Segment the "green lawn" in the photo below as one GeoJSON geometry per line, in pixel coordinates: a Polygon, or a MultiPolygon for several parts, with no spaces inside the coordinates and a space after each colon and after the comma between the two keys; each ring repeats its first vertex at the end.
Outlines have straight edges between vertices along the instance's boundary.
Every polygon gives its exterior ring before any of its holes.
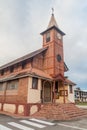
{"type": "Polygon", "coordinates": [[[79,102],[75,104],[78,105],[85,105],[86,107],[87,103],[87,102],[79,102]]]}

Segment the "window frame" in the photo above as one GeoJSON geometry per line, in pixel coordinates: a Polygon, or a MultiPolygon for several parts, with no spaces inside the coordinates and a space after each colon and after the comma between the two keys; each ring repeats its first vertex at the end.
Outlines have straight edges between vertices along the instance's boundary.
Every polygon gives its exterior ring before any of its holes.
{"type": "Polygon", "coordinates": [[[1,76],[5,75],[4,74],[4,70],[5,69],[1,70],[1,76]]]}
{"type": "Polygon", "coordinates": [[[0,83],[0,92],[4,91],[4,88],[3,83],[0,83]]]}
{"type": "Polygon", "coordinates": [[[11,90],[9,91],[14,90],[18,90],[18,85],[19,81],[18,80],[14,80],[12,81],[8,81],[7,84],[7,91],[8,91],[11,90]]]}
{"type": "Polygon", "coordinates": [[[32,89],[38,89],[38,78],[34,77],[32,79],[32,89]]]}
{"type": "Polygon", "coordinates": [[[68,90],[60,90],[60,96],[68,96],[68,90]],[[65,93],[65,94],[64,95],[64,93],[65,93]]]}
{"type": "Polygon", "coordinates": [[[73,93],[73,86],[71,85],[69,85],[69,93],[73,93]]]}
{"type": "Polygon", "coordinates": [[[22,69],[25,69],[27,63],[25,62],[27,61],[23,61],[21,67],[22,65],[22,69]]]}
{"type": "Polygon", "coordinates": [[[47,32],[46,35],[46,42],[49,42],[50,40],[50,32],[47,32]]]}
{"type": "Polygon", "coordinates": [[[11,66],[10,69],[10,73],[13,73],[14,71],[14,66],[11,66]]]}

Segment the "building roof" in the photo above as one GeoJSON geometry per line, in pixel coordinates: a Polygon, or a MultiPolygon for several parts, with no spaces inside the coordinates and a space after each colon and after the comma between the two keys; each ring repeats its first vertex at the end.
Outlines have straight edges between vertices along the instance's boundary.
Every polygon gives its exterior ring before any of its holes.
{"type": "Polygon", "coordinates": [[[54,26],[58,28],[58,26],[54,16],[54,13],[53,15],[52,13],[51,18],[48,25],[47,29],[52,28],[50,27],[54,26]]]}
{"type": "MultiPolygon", "coordinates": [[[[0,67],[0,70],[4,69],[11,66],[21,62],[28,59],[32,58],[37,55],[47,50],[48,47],[44,48],[42,48],[33,52],[26,55],[15,60],[4,65],[0,67]]],[[[66,64],[65,63],[64,61],[64,68],[65,72],[68,71],[68,68],[66,64]]]]}
{"type": "Polygon", "coordinates": [[[21,71],[16,73],[10,74],[7,76],[0,78],[0,81],[1,83],[6,81],[10,81],[14,79],[18,79],[26,77],[30,76],[28,77],[37,77],[38,79],[38,77],[42,79],[46,79],[47,80],[52,81],[52,77],[48,75],[48,74],[41,70],[39,70],[35,68],[29,68],[29,69],[21,71]]]}
{"type": "Polygon", "coordinates": [[[0,67],[0,70],[4,69],[8,67],[16,64],[25,60],[32,58],[37,55],[47,50],[47,46],[46,48],[42,48],[33,52],[26,55],[15,60],[4,65],[0,67]]]}
{"type": "Polygon", "coordinates": [[[66,73],[69,69],[64,61],[64,70],[66,73]]]}
{"type": "Polygon", "coordinates": [[[55,29],[62,35],[65,35],[65,33],[59,29],[58,25],[55,19],[54,14],[53,15],[52,13],[51,18],[48,25],[47,29],[40,34],[42,35],[46,32],[54,28],[55,29]]]}
{"type": "Polygon", "coordinates": [[[75,86],[76,84],[70,80],[66,78],[65,79],[65,84],[67,84],[75,86]]]}
{"type": "Polygon", "coordinates": [[[87,90],[85,90],[77,89],[77,88],[73,91],[82,92],[86,92],[87,94],[87,90]]]}
{"type": "Polygon", "coordinates": [[[57,74],[57,75],[53,77],[55,81],[57,80],[64,81],[65,79],[63,75],[61,74],[57,74]]]}

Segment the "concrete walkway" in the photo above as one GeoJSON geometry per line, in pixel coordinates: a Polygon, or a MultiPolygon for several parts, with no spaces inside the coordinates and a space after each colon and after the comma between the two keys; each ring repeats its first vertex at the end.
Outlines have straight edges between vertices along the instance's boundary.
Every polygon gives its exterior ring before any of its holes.
{"type": "Polygon", "coordinates": [[[76,105],[78,108],[87,109],[87,105],[76,105]]]}

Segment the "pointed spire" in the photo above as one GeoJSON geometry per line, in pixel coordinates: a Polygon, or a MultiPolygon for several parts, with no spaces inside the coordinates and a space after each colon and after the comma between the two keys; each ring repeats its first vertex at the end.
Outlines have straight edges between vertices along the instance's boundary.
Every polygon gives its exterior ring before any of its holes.
{"type": "Polygon", "coordinates": [[[65,35],[66,34],[62,31],[60,29],[58,26],[54,16],[54,9],[52,7],[52,13],[51,18],[48,25],[47,29],[41,33],[40,34],[42,35],[48,31],[49,30],[53,28],[57,30],[61,35],[65,35]]]}
{"type": "Polygon", "coordinates": [[[53,26],[56,26],[58,29],[58,26],[54,16],[54,8],[52,8],[52,13],[50,21],[47,28],[48,29],[53,26]]]}

